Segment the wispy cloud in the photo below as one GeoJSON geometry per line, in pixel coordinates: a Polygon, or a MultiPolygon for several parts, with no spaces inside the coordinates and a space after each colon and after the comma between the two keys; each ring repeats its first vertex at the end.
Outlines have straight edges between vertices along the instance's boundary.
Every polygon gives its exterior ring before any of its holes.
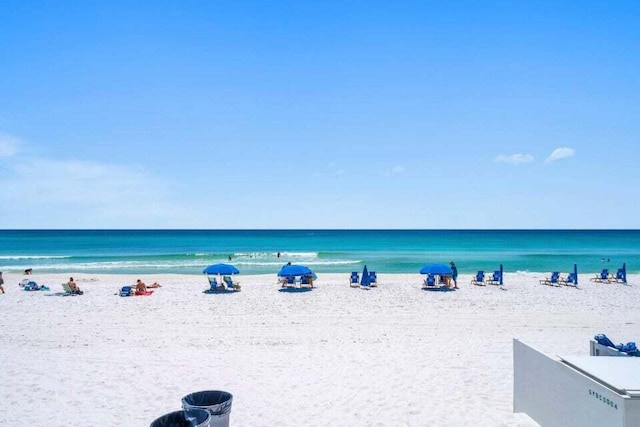
{"type": "Polygon", "coordinates": [[[15,155],[18,151],[19,147],[21,143],[19,139],[11,135],[3,133],[0,133],[0,158],[5,157],[10,157],[15,155]]]}
{"type": "Polygon", "coordinates": [[[0,177],[0,204],[6,207],[3,213],[5,222],[12,227],[54,227],[100,228],[137,227],[144,228],[182,226],[187,227],[202,223],[204,218],[195,211],[177,200],[173,182],[159,177],[138,164],[113,164],[90,161],[25,157],[21,152],[13,156],[11,164],[0,177]]]}
{"type": "Polygon", "coordinates": [[[345,171],[335,162],[330,162],[324,169],[315,171],[313,176],[320,177],[336,177],[344,175],[345,171]]]}
{"type": "Polygon", "coordinates": [[[559,147],[561,148],[556,148],[549,156],[545,161],[546,163],[552,162],[563,159],[573,157],[576,151],[572,148],[566,147],[559,147]]]}
{"type": "Polygon", "coordinates": [[[404,173],[406,169],[402,166],[397,165],[391,168],[382,171],[380,175],[387,176],[398,175],[404,173]]]}
{"type": "Polygon", "coordinates": [[[529,163],[534,161],[536,159],[532,155],[528,154],[515,153],[517,154],[505,155],[501,155],[497,156],[494,160],[495,162],[512,164],[513,165],[518,165],[524,163],[529,163]]]}

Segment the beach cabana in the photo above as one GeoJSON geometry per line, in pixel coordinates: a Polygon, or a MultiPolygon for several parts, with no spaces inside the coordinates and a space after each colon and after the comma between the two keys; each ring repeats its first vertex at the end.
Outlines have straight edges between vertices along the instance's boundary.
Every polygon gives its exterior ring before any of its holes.
{"type": "Polygon", "coordinates": [[[202,292],[207,293],[225,293],[236,292],[240,290],[239,282],[233,282],[229,276],[239,274],[239,270],[232,265],[221,263],[208,266],[203,270],[203,274],[206,274],[211,288],[202,292]]]}
{"type": "Polygon", "coordinates": [[[278,273],[279,282],[281,285],[280,291],[288,292],[301,291],[307,291],[313,289],[313,282],[317,277],[313,271],[307,267],[302,265],[295,265],[287,264],[281,268],[281,269],[278,273]]]}
{"type": "Polygon", "coordinates": [[[423,284],[423,289],[432,290],[450,290],[449,283],[453,274],[453,273],[450,267],[444,264],[435,263],[433,264],[427,264],[420,269],[420,274],[428,275],[423,284]]]}

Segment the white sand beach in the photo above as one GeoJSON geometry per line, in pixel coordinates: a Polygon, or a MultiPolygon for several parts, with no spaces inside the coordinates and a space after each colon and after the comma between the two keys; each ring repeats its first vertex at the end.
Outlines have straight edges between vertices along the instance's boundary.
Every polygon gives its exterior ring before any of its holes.
{"type": "MultiPolygon", "coordinates": [[[[204,276],[174,275],[142,275],[141,280],[163,284],[152,296],[122,298],[114,295],[120,286],[134,283],[136,276],[71,273],[86,294],[72,297],[45,296],[46,292],[23,292],[17,285],[23,276],[4,273],[6,294],[0,296],[2,323],[0,330],[0,425],[84,426],[89,425],[147,426],[157,417],[180,408],[180,398],[189,393],[210,388],[232,392],[231,426],[528,426],[537,425],[524,415],[512,413],[512,338],[517,337],[551,355],[588,354],[589,338],[604,332],[616,342],[640,340],[639,275],[629,275],[630,286],[591,283],[583,273],[579,289],[539,285],[538,281],[546,275],[505,273],[505,292],[495,286],[471,287],[471,275],[460,275],[461,289],[455,292],[428,292],[420,289],[423,277],[417,274],[379,275],[379,287],[368,291],[348,287],[348,274],[320,274],[313,292],[295,294],[279,293],[275,275],[240,276],[242,293],[209,296],[200,292],[209,286],[204,276]]],[[[62,291],[60,284],[68,279],[70,273],[31,276],[40,284],[53,285],[52,292],[62,291]]]]}

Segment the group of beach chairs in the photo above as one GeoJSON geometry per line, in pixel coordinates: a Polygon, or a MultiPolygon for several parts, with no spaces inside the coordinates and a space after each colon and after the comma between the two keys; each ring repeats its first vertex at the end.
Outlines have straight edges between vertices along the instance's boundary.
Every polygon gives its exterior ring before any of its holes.
{"type": "Polygon", "coordinates": [[[487,273],[485,276],[485,272],[480,270],[472,279],[471,282],[472,285],[482,286],[491,285],[496,285],[501,286],[502,282],[503,272],[500,270],[496,270],[491,274],[487,273]]]}
{"type": "Polygon", "coordinates": [[[590,279],[592,282],[603,283],[621,283],[626,284],[627,282],[626,264],[623,264],[622,268],[618,269],[615,275],[610,273],[609,269],[602,269],[601,273],[590,279]]]}
{"type": "Polygon", "coordinates": [[[241,289],[240,282],[234,282],[230,276],[222,276],[220,283],[216,276],[207,276],[210,284],[210,289],[203,291],[205,293],[222,293],[239,292],[241,289]]]}
{"type": "Polygon", "coordinates": [[[570,273],[565,277],[561,276],[560,272],[552,272],[551,276],[544,279],[540,280],[540,284],[552,286],[562,286],[560,285],[568,286],[572,286],[576,287],[578,284],[577,279],[577,275],[574,273],[570,273]]]}
{"type": "Polygon", "coordinates": [[[358,287],[365,286],[376,287],[378,286],[377,277],[377,273],[374,271],[368,271],[369,281],[368,285],[362,285],[362,283],[366,283],[366,281],[362,282],[360,275],[357,271],[352,271],[349,281],[349,285],[352,287],[358,287]]]}
{"type": "MultiPolygon", "coordinates": [[[[570,273],[565,277],[561,275],[559,271],[552,272],[551,276],[539,281],[541,284],[552,286],[569,286],[578,287],[578,277],[577,266],[574,265],[574,272],[570,273]]],[[[600,273],[594,277],[590,278],[590,281],[600,283],[618,283],[627,284],[627,279],[626,262],[622,267],[618,269],[615,275],[610,273],[609,269],[602,269],[601,273],[600,273]]]]}

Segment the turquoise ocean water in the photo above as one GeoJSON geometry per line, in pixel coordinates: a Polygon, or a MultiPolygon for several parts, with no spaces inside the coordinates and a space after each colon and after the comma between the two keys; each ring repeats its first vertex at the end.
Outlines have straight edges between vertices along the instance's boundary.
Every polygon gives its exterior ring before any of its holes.
{"type": "Polygon", "coordinates": [[[199,274],[206,265],[230,261],[244,274],[275,274],[286,261],[307,265],[317,272],[348,272],[361,269],[365,265],[381,273],[416,273],[426,263],[455,261],[460,273],[471,273],[477,270],[495,270],[501,262],[507,272],[526,271],[531,272],[570,271],[576,262],[581,272],[595,272],[607,267],[615,271],[625,261],[630,273],[640,272],[640,230],[602,230],[596,231],[564,230],[289,230],[6,230],[0,232],[0,271],[19,272],[31,267],[35,272],[138,273],[166,273],[199,274]]]}

